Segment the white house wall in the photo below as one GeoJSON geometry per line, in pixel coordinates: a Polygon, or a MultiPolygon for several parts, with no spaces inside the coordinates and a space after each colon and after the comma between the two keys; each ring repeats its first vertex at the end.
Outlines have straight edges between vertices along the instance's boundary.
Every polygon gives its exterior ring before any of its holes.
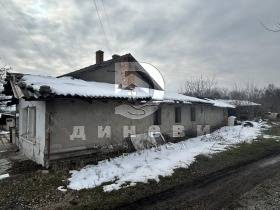
{"type": "Polygon", "coordinates": [[[20,99],[19,102],[19,139],[18,146],[20,150],[24,155],[33,160],[39,164],[45,165],[44,163],[44,159],[45,137],[45,128],[46,130],[45,124],[46,102],[44,101],[25,101],[24,99],[20,99]],[[23,137],[23,126],[25,122],[24,123],[23,114],[23,109],[27,107],[31,107],[35,106],[36,108],[36,138],[31,140],[27,139],[23,137]]]}

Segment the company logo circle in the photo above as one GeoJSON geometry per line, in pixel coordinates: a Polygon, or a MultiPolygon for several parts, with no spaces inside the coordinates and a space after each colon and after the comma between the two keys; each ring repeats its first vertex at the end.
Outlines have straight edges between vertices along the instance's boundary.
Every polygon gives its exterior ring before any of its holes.
{"type": "Polygon", "coordinates": [[[122,93],[126,95],[129,102],[115,107],[115,114],[118,114],[130,119],[140,119],[144,118],[153,113],[158,109],[159,104],[163,101],[164,97],[164,80],[159,70],[154,66],[148,63],[142,62],[143,63],[133,62],[120,62],[115,64],[115,84],[120,84],[116,88],[116,93],[124,92],[122,93]],[[137,103],[134,101],[138,101],[137,103]]]}

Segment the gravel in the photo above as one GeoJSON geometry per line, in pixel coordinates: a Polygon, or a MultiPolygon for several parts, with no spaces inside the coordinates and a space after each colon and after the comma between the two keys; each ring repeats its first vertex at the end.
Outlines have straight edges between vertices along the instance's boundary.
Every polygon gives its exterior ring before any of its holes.
{"type": "Polygon", "coordinates": [[[273,177],[264,181],[264,182],[258,185],[251,190],[241,196],[239,201],[237,202],[236,203],[236,209],[240,210],[244,210],[267,209],[280,209],[280,172],[273,177]]]}

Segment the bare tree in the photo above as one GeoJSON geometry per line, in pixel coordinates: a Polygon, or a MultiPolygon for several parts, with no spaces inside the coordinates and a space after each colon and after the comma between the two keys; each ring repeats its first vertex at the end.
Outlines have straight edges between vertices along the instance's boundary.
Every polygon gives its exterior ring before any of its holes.
{"type": "Polygon", "coordinates": [[[280,98],[280,87],[277,87],[273,84],[269,84],[268,86],[264,88],[264,92],[262,97],[261,99],[261,103],[264,111],[276,112],[280,112],[280,102],[279,104],[280,98]]]}
{"type": "Polygon", "coordinates": [[[258,88],[256,84],[252,81],[248,80],[248,82],[244,85],[234,83],[233,89],[229,92],[229,97],[230,99],[241,100],[251,101],[258,102],[261,100],[263,93],[263,88],[258,88]]]}
{"type": "Polygon", "coordinates": [[[6,108],[6,104],[9,100],[10,99],[6,97],[6,96],[2,94],[3,89],[3,85],[6,83],[5,80],[5,78],[8,70],[9,71],[13,69],[10,67],[6,67],[6,65],[5,65],[0,68],[0,110],[2,113],[5,109],[6,108]]]}
{"type": "Polygon", "coordinates": [[[181,87],[180,93],[191,96],[203,98],[226,99],[235,100],[236,105],[239,105],[240,109],[245,109],[251,117],[259,116],[263,113],[268,112],[276,112],[280,113],[280,87],[275,86],[274,84],[270,84],[266,87],[259,88],[255,82],[249,79],[246,84],[239,84],[235,83],[231,89],[221,88],[217,87],[217,82],[215,77],[205,77],[201,76],[198,78],[192,78],[186,81],[183,88],[181,87]],[[251,102],[253,102],[261,104],[261,106],[251,106],[251,102]],[[247,101],[248,105],[245,105],[247,101]]]}
{"type": "Polygon", "coordinates": [[[6,65],[5,65],[1,67],[0,70],[0,83],[3,84],[4,82],[4,80],[6,76],[7,71],[12,69],[10,68],[6,68],[6,65]]]}
{"type": "Polygon", "coordinates": [[[205,79],[202,75],[198,78],[192,78],[186,81],[183,88],[182,87],[180,93],[191,96],[204,98],[208,97],[212,97],[215,92],[216,96],[218,93],[217,82],[215,77],[209,78],[211,77],[206,77],[205,79]]]}

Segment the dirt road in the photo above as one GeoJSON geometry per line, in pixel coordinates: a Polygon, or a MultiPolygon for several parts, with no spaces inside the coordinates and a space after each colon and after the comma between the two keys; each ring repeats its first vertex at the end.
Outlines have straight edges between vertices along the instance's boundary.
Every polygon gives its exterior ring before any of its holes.
{"type": "Polygon", "coordinates": [[[120,209],[234,209],[238,208],[245,209],[272,209],[280,209],[280,195],[278,191],[280,188],[280,163],[280,155],[278,154],[262,159],[250,164],[241,167],[226,171],[222,171],[214,174],[209,177],[206,177],[199,180],[191,186],[180,186],[174,189],[163,192],[154,196],[143,199],[132,204],[120,207],[120,209]],[[269,188],[269,194],[267,199],[264,199],[263,195],[258,195],[263,192],[262,188],[269,188]],[[261,197],[263,198],[261,203],[259,202],[261,197]]]}

